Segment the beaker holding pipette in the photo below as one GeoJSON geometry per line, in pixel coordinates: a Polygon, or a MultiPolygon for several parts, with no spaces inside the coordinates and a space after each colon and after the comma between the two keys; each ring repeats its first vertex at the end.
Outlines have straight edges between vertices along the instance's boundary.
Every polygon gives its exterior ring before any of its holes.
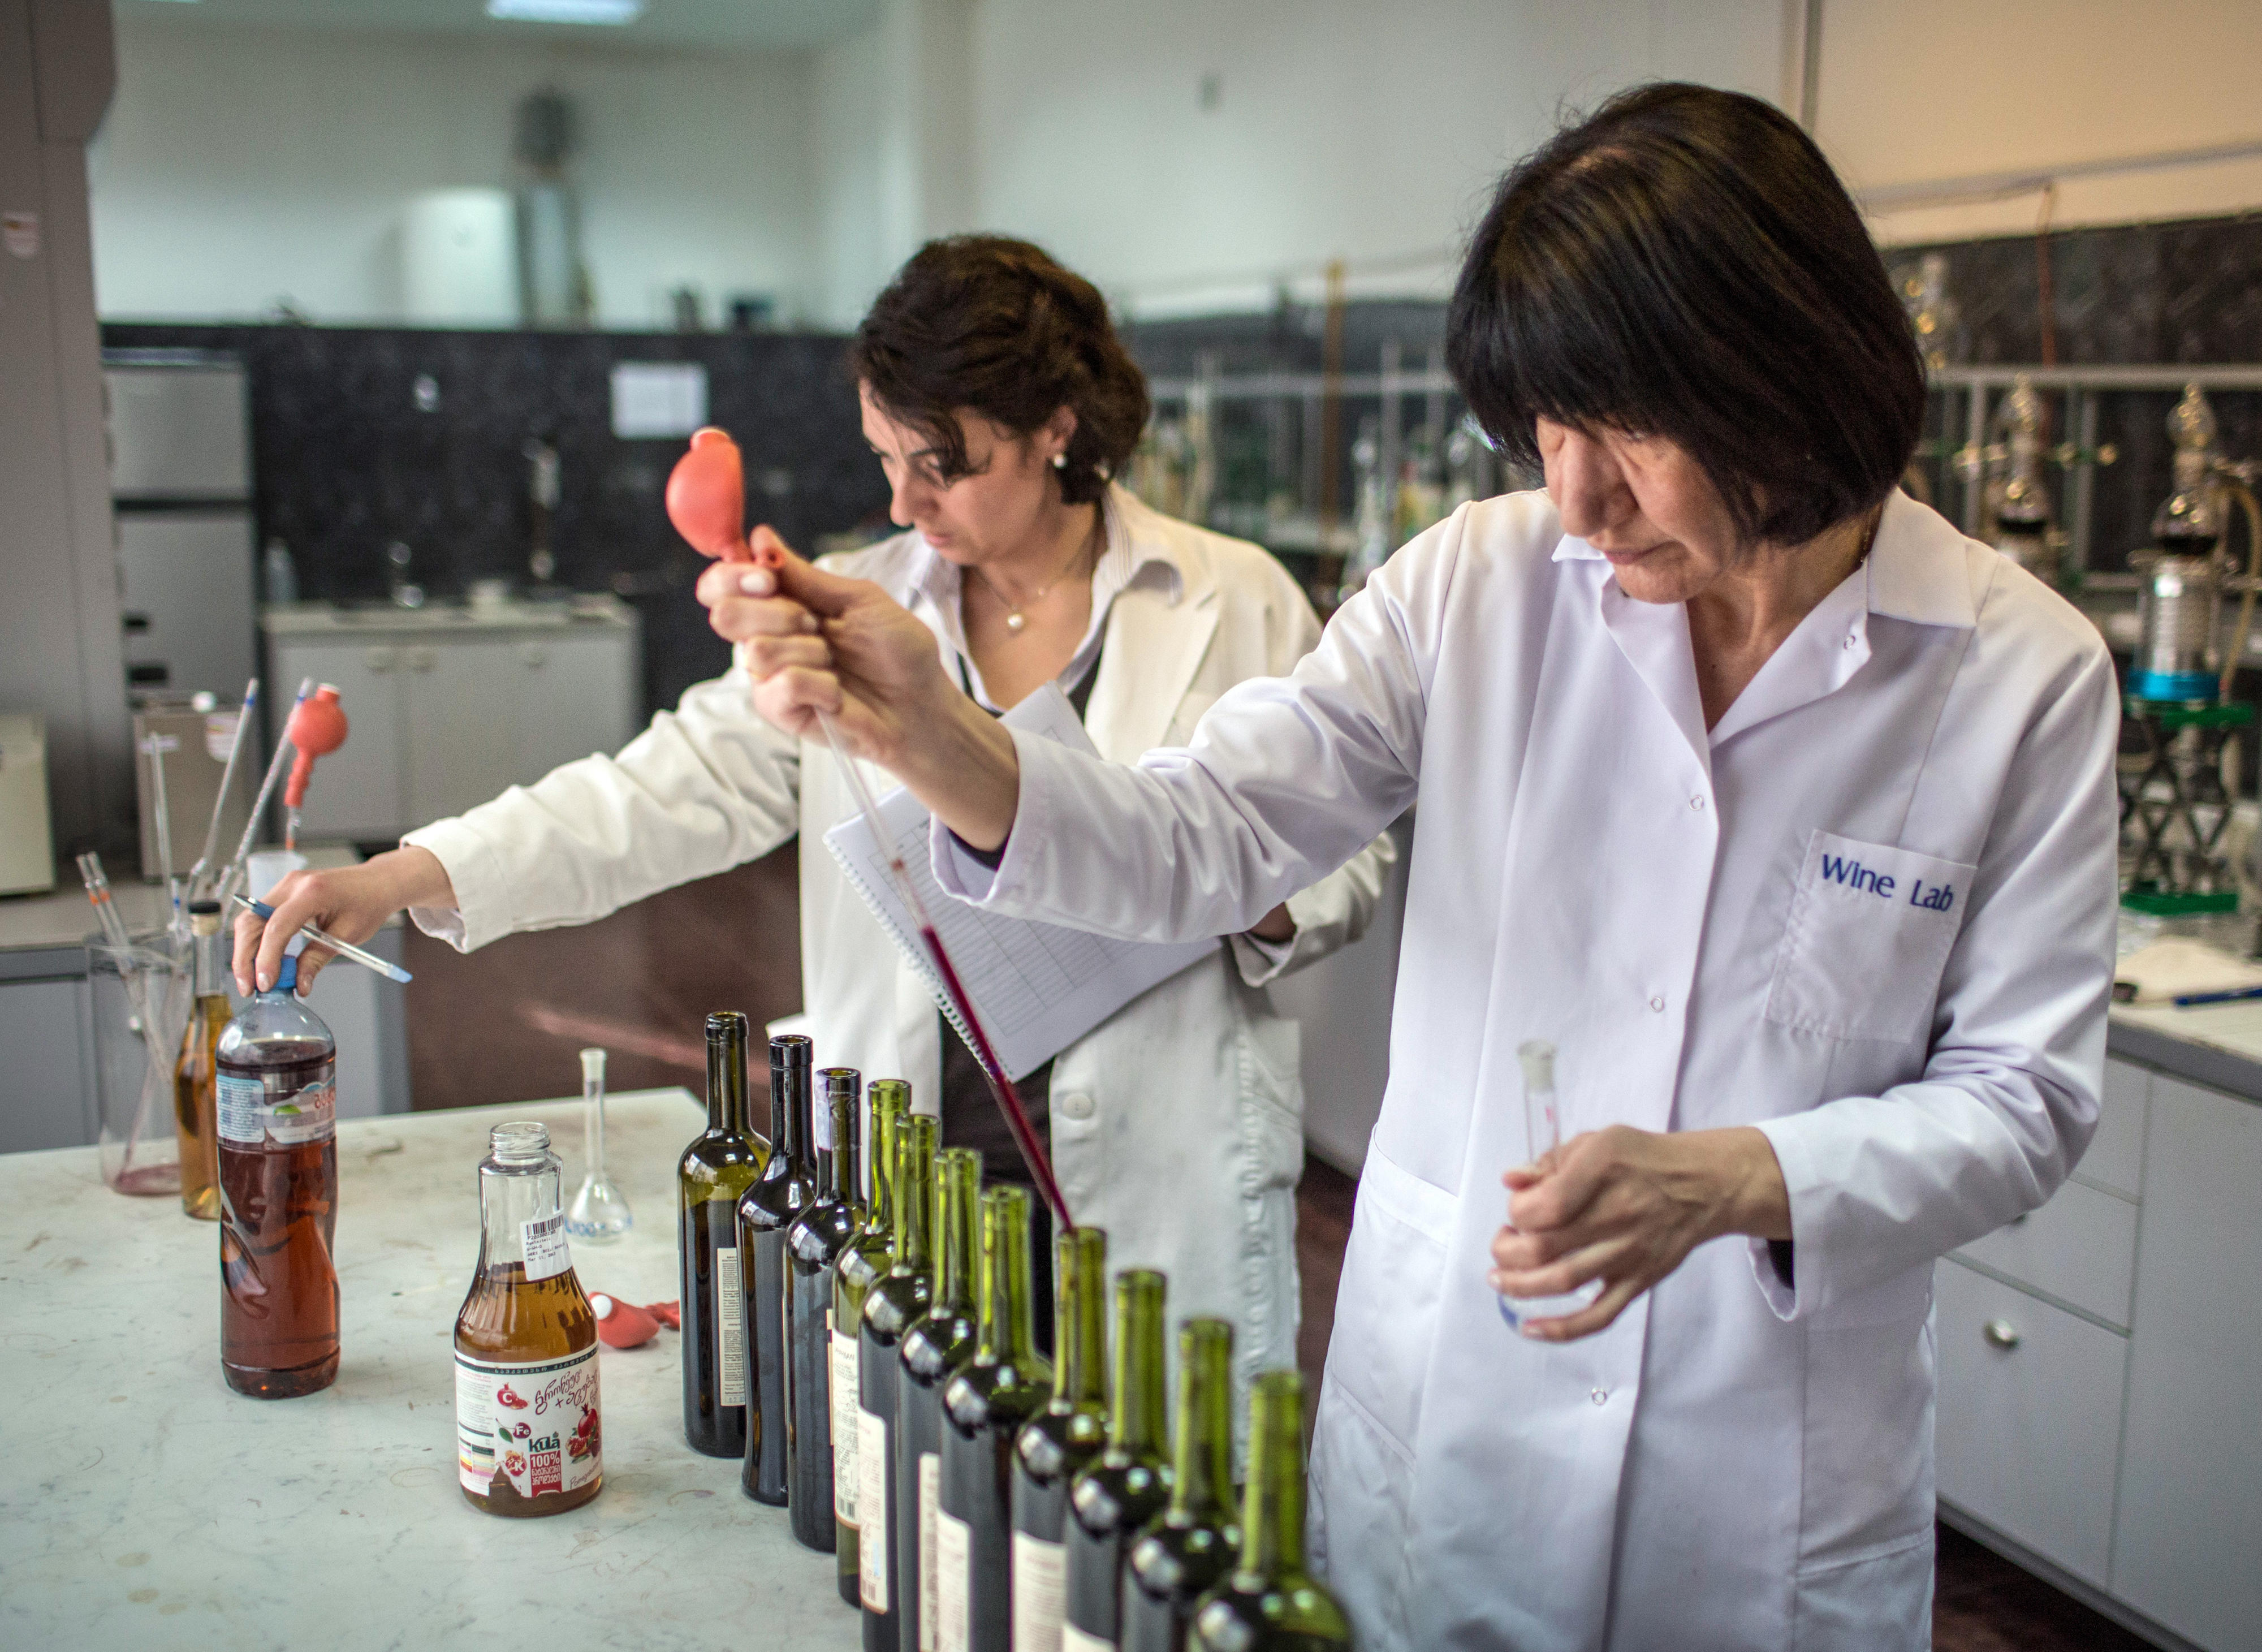
{"type": "MultiPolygon", "coordinates": [[[[1560,1145],[1560,1122],[1554,1072],[1556,1048],[1546,1041],[1532,1040],[1519,1045],[1518,1055],[1523,1068],[1526,1165],[1536,1165],[1560,1145]]],[[[1561,1317],[1578,1312],[1593,1302],[1600,1294],[1603,1281],[1596,1279],[1566,1294],[1537,1298],[1498,1297],[1501,1315],[1509,1326],[1521,1332],[1534,1320],[1561,1317]]]]}
{"type": "Polygon", "coordinates": [[[579,1052],[584,1075],[586,1174],[566,1212],[566,1229],[573,1239],[592,1243],[609,1243],[630,1230],[633,1219],[628,1201],[607,1175],[604,1153],[604,1114],[606,1051],[601,1047],[588,1047],[579,1052]]]}

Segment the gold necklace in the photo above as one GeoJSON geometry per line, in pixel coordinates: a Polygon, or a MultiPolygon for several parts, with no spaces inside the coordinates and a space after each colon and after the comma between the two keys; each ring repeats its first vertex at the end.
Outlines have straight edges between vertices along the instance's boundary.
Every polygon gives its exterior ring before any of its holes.
{"type": "Polygon", "coordinates": [[[1009,632],[1018,635],[1026,628],[1027,617],[1024,610],[1041,601],[1083,559],[1084,552],[1099,531],[1099,520],[1095,516],[1093,532],[1077,545],[1067,564],[1049,581],[1019,605],[1011,601],[979,565],[972,565],[972,571],[1007,611],[1005,622],[1009,632]]]}

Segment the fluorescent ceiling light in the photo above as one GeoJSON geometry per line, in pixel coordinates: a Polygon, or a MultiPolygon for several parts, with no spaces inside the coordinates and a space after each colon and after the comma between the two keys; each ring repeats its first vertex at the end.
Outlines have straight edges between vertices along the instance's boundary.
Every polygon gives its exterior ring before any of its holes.
{"type": "Polygon", "coordinates": [[[486,14],[496,19],[562,24],[619,25],[634,22],[643,12],[645,0],[486,0],[486,14]]]}

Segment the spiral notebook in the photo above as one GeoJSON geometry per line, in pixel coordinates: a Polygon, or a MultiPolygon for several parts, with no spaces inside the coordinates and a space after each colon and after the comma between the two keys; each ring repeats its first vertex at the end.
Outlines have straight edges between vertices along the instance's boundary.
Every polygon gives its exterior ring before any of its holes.
{"type": "MultiPolygon", "coordinates": [[[[933,878],[930,857],[931,816],[909,791],[899,787],[877,800],[882,824],[907,869],[1009,1077],[1018,1081],[1135,998],[1214,951],[1217,940],[1171,944],[1118,940],[1063,927],[983,912],[945,892],[933,878]]],[[[944,991],[865,819],[861,813],[826,832],[825,840],[846,877],[926,982],[947,1019],[972,1049],[970,1034],[944,991]]],[[[1006,725],[1097,754],[1072,706],[1056,687],[1048,685],[1005,716],[1006,725]]]]}

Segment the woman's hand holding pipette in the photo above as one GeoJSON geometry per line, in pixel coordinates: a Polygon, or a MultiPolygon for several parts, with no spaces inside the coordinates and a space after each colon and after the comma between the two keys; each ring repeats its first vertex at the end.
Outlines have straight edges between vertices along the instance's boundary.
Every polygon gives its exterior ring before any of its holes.
{"type": "Polygon", "coordinates": [[[753,682],[755,710],[786,733],[821,738],[820,713],[828,717],[852,753],[892,771],[952,830],[975,848],[991,849],[1005,841],[1019,803],[1018,761],[1011,734],[967,697],[943,668],[932,631],[875,584],[827,574],[795,555],[765,527],[754,532],[755,563],[719,562],[703,573],[697,589],[717,633],[737,644],[753,682]]]}
{"type": "MultiPolygon", "coordinates": [[[[312,924],[356,945],[371,938],[394,913],[410,906],[454,908],[457,900],[444,866],[429,849],[412,847],[385,852],[357,866],[290,873],[264,898],[275,915],[265,921],[250,912],[240,911],[235,918],[232,970],[239,992],[271,988],[288,943],[303,925],[312,924]]],[[[329,948],[311,941],[300,955],[298,977],[301,994],[335,954],[329,948]]]]}

